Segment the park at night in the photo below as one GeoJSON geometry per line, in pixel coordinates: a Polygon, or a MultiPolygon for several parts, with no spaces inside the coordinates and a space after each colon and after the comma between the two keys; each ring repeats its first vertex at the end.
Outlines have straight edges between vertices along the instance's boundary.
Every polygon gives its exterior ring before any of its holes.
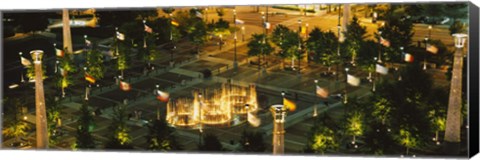
{"type": "Polygon", "coordinates": [[[433,3],[407,3],[263,5],[126,8],[55,9],[45,10],[2,11],[2,32],[3,80],[1,149],[21,150],[94,151],[112,151],[174,153],[254,154],[267,155],[427,157],[467,157],[469,153],[468,88],[469,4],[465,2],[433,3]]]}

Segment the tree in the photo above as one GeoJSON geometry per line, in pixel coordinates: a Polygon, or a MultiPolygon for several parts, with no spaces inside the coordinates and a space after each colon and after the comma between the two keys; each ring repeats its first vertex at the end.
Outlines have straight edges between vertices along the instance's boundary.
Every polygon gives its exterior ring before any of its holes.
{"type": "Polygon", "coordinates": [[[11,99],[13,100],[5,99],[3,101],[5,110],[1,113],[5,113],[4,116],[6,116],[2,119],[3,123],[2,134],[5,137],[15,137],[15,142],[18,142],[20,137],[26,136],[28,132],[26,132],[30,129],[31,129],[30,125],[26,122],[22,120],[22,116],[21,109],[25,104],[19,99],[17,98],[11,99]],[[6,109],[6,108],[10,108],[11,109],[6,109]]]}
{"type": "Polygon", "coordinates": [[[199,46],[204,44],[206,40],[207,30],[205,22],[199,17],[197,17],[196,13],[202,11],[198,9],[192,9],[188,12],[178,12],[177,17],[182,19],[179,19],[179,22],[186,25],[184,25],[180,26],[180,28],[185,34],[188,39],[196,46],[197,54],[199,53],[199,46]],[[179,15],[183,15],[184,16],[179,16],[179,15]]]}
{"type": "Polygon", "coordinates": [[[357,111],[352,112],[350,115],[347,119],[347,124],[346,128],[347,130],[347,134],[348,134],[354,137],[353,138],[352,142],[354,142],[356,141],[356,137],[362,135],[364,131],[363,117],[364,117],[362,113],[357,111]]]}
{"type": "Polygon", "coordinates": [[[225,150],[219,140],[218,137],[212,134],[206,134],[203,138],[203,144],[201,144],[199,145],[199,149],[200,151],[215,152],[223,151],[225,150]]]}
{"type": "Polygon", "coordinates": [[[339,146],[335,137],[335,135],[334,131],[324,126],[315,126],[311,129],[307,143],[307,145],[304,151],[304,152],[309,153],[318,153],[323,154],[327,152],[335,152],[338,148],[339,146]]]}
{"type": "Polygon", "coordinates": [[[423,146],[432,139],[429,135],[435,132],[432,130],[430,120],[428,116],[431,106],[428,102],[429,95],[432,94],[432,77],[423,71],[418,63],[414,63],[406,66],[404,70],[401,71],[402,81],[392,81],[394,82],[382,81],[379,85],[378,90],[379,96],[383,97],[387,100],[390,107],[389,121],[396,138],[400,145],[407,145],[408,148],[412,148],[418,146],[423,146]],[[395,93],[390,91],[395,90],[395,93]]]}
{"type": "Polygon", "coordinates": [[[126,78],[124,76],[124,70],[128,69],[130,66],[129,67],[130,57],[131,49],[127,46],[126,46],[125,42],[117,40],[116,44],[115,44],[118,49],[118,51],[116,67],[121,73],[122,78],[126,78]]]}
{"type": "Polygon", "coordinates": [[[276,26],[272,33],[272,41],[275,45],[279,47],[280,49],[276,54],[281,60],[281,64],[282,68],[285,68],[284,60],[289,57],[291,57],[287,51],[289,48],[297,44],[292,41],[292,33],[295,34],[287,27],[285,25],[279,24],[280,25],[276,26]]]}
{"type": "Polygon", "coordinates": [[[58,68],[59,75],[58,82],[57,82],[62,91],[62,98],[65,94],[65,88],[66,88],[73,84],[73,79],[71,75],[71,74],[76,72],[77,70],[77,69],[73,63],[71,58],[71,54],[66,53],[63,57],[59,59],[59,70],[58,68]]]}
{"type": "Polygon", "coordinates": [[[414,131],[408,130],[413,128],[406,128],[400,127],[403,129],[400,129],[399,134],[397,137],[397,139],[401,145],[405,146],[406,148],[406,155],[410,154],[409,153],[409,149],[416,147],[418,144],[417,138],[415,138],[419,135],[413,135],[416,129],[414,129],[412,130],[414,131]]]}
{"type": "MultiPolygon", "coordinates": [[[[381,34],[380,36],[390,42],[390,47],[382,47],[382,60],[387,61],[401,61],[401,52],[400,47],[409,48],[412,43],[413,31],[413,25],[412,20],[394,13],[390,10],[386,16],[385,25],[378,29],[381,34]]],[[[378,34],[376,34],[377,39],[379,39],[378,34]]]]}
{"type": "Polygon", "coordinates": [[[96,79],[98,80],[103,78],[104,76],[105,68],[103,63],[104,57],[104,56],[92,43],[93,48],[89,50],[86,54],[87,58],[87,73],[92,76],[96,79]]]}
{"type": "Polygon", "coordinates": [[[240,142],[242,146],[242,151],[247,152],[264,152],[266,149],[266,145],[264,142],[264,133],[262,132],[247,132],[245,129],[242,133],[241,137],[240,142]]]}
{"type": "Polygon", "coordinates": [[[262,64],[260,58],[262,55],[265,59],[265,56],[270,55],[271,52],[273,52],[273,48],[270,44],[265,34],[253,34],[251,39],[249,43],[248,41],[247,47],[249,48],[248,53],[247,51],[248,56],[256,56],[258,57],[258,61],[259,69],[262,64]]]}
{"type": "Polygon", "coordinates": [[[75,146],[74,149],[94,149],[95,147],[95,142],[94,138],[92,134],[92,131],[95,125],[94,122],[93,115],[92,117],[92,112],[88,109],[88,105],[86,101],[82,104],[82,105],[80,109],[80,114],[81,114],[78,120],[78,126],[77,126],[75,146]]]}
{"type": "Polygon", "coordinates": [[[181,146],[180,145],[176,140],[175,136],[172,134],[175,132],[175,128],[169,127],[164,118],[159,119],[161,120],[154,120],[152,123],[148,125],[149,133],[146,137],[147,141],[148,145],[149,143],[148,149],[151,150],[160,151],[181,150],[181,146]]]}
{"type": "Polygon", "coordinates": [[[323,32],[317,27],[315,27],[310,33],[307,42],[307,47],[310,52],[313,53],[313,60],[314,62],[323,64],[323,65],[328,67],[328,72],[330,72],[331,68],[332,65],[340,62],[340,60],[337,53],[338,39],[333,32],[329,31],[327,32],[323,32]]]}
{"type": "Polygon", "coordinates": [[[435,141],[439,141],[439,137],[438,133],[441,132],[445,131],[446,127],[446,120],[448,101],[449,97],[448,90],[445,88],[434,88],[432,92],[428,99],[427,103],[431,106],[429,111],[428,114],[432,127],[432,128],[435,132],[435,141]]]}
{"type": "Polygon", "coordinates": [[[348,32],[344,32],[345,38],[345,43],[347,47],[347,53],[349,53],[351,58],[351,63],[354,64],[360,51],[360,49],[366,36],[366,27],[359,24],[358,18],[355,15],[352,20],[348,26],[347,27],[348,32]]]}
{"type": "Polygon", "coordinates": [[[46,107],[47,115],[47,124],[48,124],[47,128],[49,140],[49,145],[51,146],[55,146],[57,142],[57,137],[56,133],[57,131],[57,127],[60,127],[61,125],[61,111],[62,107],[58,102],[58,97],[47,96],[46,100],[47,100],[46,104],[47,108],[46,107]]]}
{"type": "Polygon", "coordinates": [[[121,106],[117,107],[113,107],[113,120],[111,125],[110,126],[110,131],[111,131],[109,140],[105,146],[106,149],[133,149],[133,146],[129,143],[131,142],[131,138],[128,132],[130,130],[126,123],[127,117],[125,110],[125,106],[121,106]]]}

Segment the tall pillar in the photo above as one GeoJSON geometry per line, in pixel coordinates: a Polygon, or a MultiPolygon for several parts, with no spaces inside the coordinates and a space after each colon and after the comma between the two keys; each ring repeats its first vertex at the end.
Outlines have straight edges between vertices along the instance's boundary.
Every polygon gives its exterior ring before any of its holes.
{"type": "Polygon", "coordinates": [[[61,49],[67,49],[66,51],[69,53],[73,53],[72,43],[70,27],[70,22],[69,13],[68,9],[63,9],[62,17],[63,27],[63,48],[61,49]]]}
{"type": "Polygon", "coordinates": [[[451,154],[459,154],[461,125],[462,117],[461,118],[462,98],[462,79],[463,57],[463,49],[467,36],[466,34],[453,34],[455,40],[455,44],[456,50],[454,54],[454,62],[453,66],[452,77],[450,87],[450,92],[448,106],[446,125],[445,136],[445,150],[451,154]]]}
{"type": "Polygon", "coordinates": [[[43,54],[43,51],[39,50],[35,50],[30,52],[31,56],[33,59],[35,70],[35,93],[36,115],[36,131],[37,149],[44,149],[48,148],[47,122],[45,102],[43,83],[43,79],[42,62],[41,62],[43,54]]]}
{"type": "Polygon", "coordinates": [[[284,136],[285,132],[284,128],[284,124],[287,111],[286,107],[283,106],[285,105],[272,105],[270,109],[271,112],[274,120],[273,125],[273,138],[272,142],[273,150],[273,154],[283,154],[284,152],[284,136]]]}

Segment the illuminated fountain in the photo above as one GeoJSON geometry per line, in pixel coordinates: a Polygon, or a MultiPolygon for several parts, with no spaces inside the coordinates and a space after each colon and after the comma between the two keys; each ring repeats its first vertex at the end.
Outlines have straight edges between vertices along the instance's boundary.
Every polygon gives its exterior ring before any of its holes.
{"type": "Polygon", "coordinates": [[[196,128],[204,126],[224,127],[239,124],[240,121],[247,121],[247,114],[258,110],[258,106],[256,93],[254,84],[247,87],[237,86],[230,83],[224,83],[220,88],[200,90],[194,90],[192,93],[193,98],[181,98],[169,101],[167,105],[167,121],[170,125],[181,128],[196,128]]]}

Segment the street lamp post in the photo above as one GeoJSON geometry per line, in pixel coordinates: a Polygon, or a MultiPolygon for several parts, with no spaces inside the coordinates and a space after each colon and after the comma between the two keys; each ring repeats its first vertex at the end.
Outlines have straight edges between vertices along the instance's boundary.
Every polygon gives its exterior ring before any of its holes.
{"type": "Polygon", "coordinates": [[[237,55],[237,39],[236,24],[236,11],[234,8],[233,12],[233,16],[234,18],[233,23],[234,21],[234,26],[235,30],[234,31],[234,63],[233,61],[234,72],[237,72],[238,68],[237,55]]]}
{"type": "MultiPolygon", "coordinates": [[[[403,56],[400,57],[404,57],[406,55],[404,51],[404,47],[402,46],[400,47],[401,53],[403,56]]],[[[398,73],[398,80],[401,81],[402,80],[402,76],[401,73],[398,72],[397,75],[398,73]]],[[[401,59],[400,62],[403,63],[404,59],[401,59]]],[[[401,65],[399,68],[401,69],[401,65]]]]}
{"type": "MultiPolygon", "coordinates": [[[[337,26],[338,33],[337,50],[337,60],[340,60],[341,56],[340,53],[340,49],[341,33],[340,18],[340,14],[339,13],[339,18],[337,26]]],[[[339,88],[338,87],[339,71],[339,63],[341,62],[337,61],[336,64],[336,70],[335,77],[336,75],[335,82],[335,89],[339,88]]]]}
{"type": "MultiPolygon", "coordinates": [[[[375,92],[376,90],[376,85],[377,73],[376,72],[374,73],[375,77],[373,79],[372,92],[375,92]]],[[[377,60],[377,57],[374,57],[374,65],[377,60]]]]}
{"type": "Polygon", "coordinates": [[[57,73],[58,71],[59,63],[61,63],[57,60],[56,59],[55,68],[55,72],[53,73],[57,73]]]}
{"type": "MultiPolygon", "coordinates": [[[[160,105],[157,105],[157,120],[160,120],[160,105]]],[[[155,93],[157,97],[158,95],[159,87],[158,83],[157,85],[155,85],[156,88],[155,93]]]]}
{"type": "Polygon", "coordinates": [[[428,51],[427,52],[428,48],[428,42],[429,38],[427,37],[424,38],[425,42],[425,47],[426,51],[425,49],[424,61],[423,66],[423,70],[426,70],[427,68],[427,60],[426,62],[428,51]]]}
{"type": "Polygon", "coordinates": [[[345,75],[346,78],[345,89],[344,93],[345,91],[344,100],[344,104],[347,104],[348,102],[348,94],[347,96],[348,92],[347,89],[348,91],[348,74],[349,68],[345,68],[346,77],[345,75]]]}
{"type": "Polygon", "coordinates": [[[245,38],[245,26],[242,25],[241,29],[242,31],[242,42],[246,41],[245,40],[244,36],[245,38]]]}
{"type": "Polygon", "coordinates": [[[428,28],[428,38],[431,38],[431,35],[432,25],[429,25],[428,28]]]}
{"type": "Polygon", "coordinates": [[[382,63],[381,57],[382,53],[381,55],[382,50],[381,52],[382,45],[381,44],[382,35],[382,31],[380,31],[378,32],[379,36],[378,43],[379,48],[378,57],[378,61],[376,62],[381,63],[382,63]]]}
{"type": "MultiPolygon", "coordinates": [[[[25,82],[23,75],[23,70],[22,68],[20,72],[21,76],[21,81],[22,83],[25,82]]],[[[22,54],[24,53],[20,52],[19,53],[21,60],[19,61],[22,61],[22,54]]],[[[25,68],[25,67],[24,66],[24,68],[25,68]]]]}
{"type": "Polygon", "coordinates": [[[308,29],[309,25],[310,24],[306,23],[306,28],[305,32],[306,30],[305,35],[305,39],[308,39],[308,29]]]}
{"type": "Polygon", "coordinates": [[[200,115],[199,118],[199,142],[201,146],[202,144],[203,129],[202,122],[202,95],[200,92],[198,95],[200,103],[198,104],[200,104],[199,115],[200,115]]]}
{"type": "Polygon", "coordinates": [[[44,51],[40,50],[35,50],[30,52],[32,59],[33,57],[35,72],[35,93],[36,115],[36,133],[37,145],[37,149],[47,149],[48,147],[47,121],[45,103],[44,91],[43,82],[42,59],[44,51]]]}
{"type": "MultiPolygon", "coordinates": [[[[89,87],[88,80],[86,85],[85,92],[85,100],[88,101],[88,97],[89,87]]],[[[84,67],[85,75],[87,75],[87,67],[84,67]]]]}
{"type": "Polygon", "coordinates": [[[265,36],[267,32],[266,23],[267,22],[265,18],[264,12],[261,12],[262,16],[262,25],[265,36]]]}
{"type": "Polygon", "coordinates": [[[459,152],[461,125],[462,117],[461,113],[462,105],[462,79],[463,57],[463,50],[467,36],[466,34],[453,34],[456,50],[454,54],[454,60],[452,73],[452,77],[450,87],[450,91],[448,107],[446,123],[445,136],[446,147],[445,148],[447,152],[452,152],[452,154],[458,154],[459,152]]]}
{"type": "MultiPolygon", "coordinates": [[[[315,97],[315,102],[313,116],[314,117],[318,116],[317,115],[317,103],[318,105],[317,97],[315,97]]],[[[318,95],[316,93],[316,88],[318,85],[318,81],[316,78],[314,81],[315,84],[314,95],[318,95]]]]}

